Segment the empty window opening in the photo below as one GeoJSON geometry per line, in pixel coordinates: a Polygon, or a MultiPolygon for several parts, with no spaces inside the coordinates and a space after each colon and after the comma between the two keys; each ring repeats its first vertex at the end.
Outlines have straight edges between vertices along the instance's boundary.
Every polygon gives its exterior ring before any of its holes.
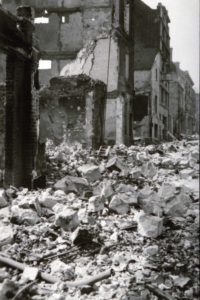
{"type": "Polygon", "coordinates": [[[69,23],[70,22],[69,15],[70,14],[64,14],[66,15],[62,15],[61,18],[61,22],[62,24],[69,23]]]}
{"type": "Polygon", "coordinates": [[[47,17],[38,17],[34,19],[34,23],[37,24],[48,24],[49,22],[49,18],[47,17]]]}
{"type": "Polygon", "coordinates": [[[40,60],[39,63],[39,70],[48,70],[52,68],[52,61],[50,60],[40,60]]]}
{"type": "Polygon", "coordinates": [[[154,135],[156,139],[158,136],[158,125],[156,123],[154,126],[154,135]]]}

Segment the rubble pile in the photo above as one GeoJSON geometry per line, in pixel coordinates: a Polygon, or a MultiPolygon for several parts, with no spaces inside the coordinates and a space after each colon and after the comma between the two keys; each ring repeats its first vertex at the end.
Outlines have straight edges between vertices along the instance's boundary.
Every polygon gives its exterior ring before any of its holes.
{"type": "Polygon", "coordinates": [[[137,300],[178,299],[183,300],[198,299],[199,246],[198,241],[199,217],[199,162],[198,141],[183,141],[158,145],[126,147],[122,145],[111,148],[108,155],[103,157],[96,151],[83,149],[80,144],[70,148],[65,144],[55,147],[48,141],[47,150],[48,188],[31,191],[25,188],[16,189],[15,187],[0,191],[0,299],[68,300],[73,299],[106,299],[137,300]]]}

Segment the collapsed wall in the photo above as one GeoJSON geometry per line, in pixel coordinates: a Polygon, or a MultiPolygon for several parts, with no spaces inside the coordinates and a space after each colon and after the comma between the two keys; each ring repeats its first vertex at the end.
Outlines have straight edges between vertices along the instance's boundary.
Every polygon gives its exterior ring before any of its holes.
{"type": "Polygon", "coordinates": [[[57,145],[65,140],[68,144],[81,143],[88,147],[98,148],[103,143],[104,139],[105,107],[105,101],[106,93],[105,84],[99,81],[95,81],[88,76],[82,74],[81,75],[65,77],[61,76],[52,78],[50,81],[50,86],[45,88],[40,91],[40,136],[39,140],[40,144],[45,143],[47,138],[52,140],[57,145]]]}

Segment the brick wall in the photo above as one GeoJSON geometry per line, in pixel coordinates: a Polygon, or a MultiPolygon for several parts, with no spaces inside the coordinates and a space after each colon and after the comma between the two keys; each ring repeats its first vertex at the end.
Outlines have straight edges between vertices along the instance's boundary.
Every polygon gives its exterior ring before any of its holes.
{"type": "Polygon", "coordinates": [[[67,144],[81,143],[84,145],[98,148],[102,144],[104,137],[104,124],[105,102],[105,86],[102,82],[91,80],[88,76],[82,75],[77,76],[65,77],[56,77],[51,79],[50,86],[43,89],[40,93],[40,143],[44,143],[48,137],[56,144],[62,143],[66,139],[67,144]]]}

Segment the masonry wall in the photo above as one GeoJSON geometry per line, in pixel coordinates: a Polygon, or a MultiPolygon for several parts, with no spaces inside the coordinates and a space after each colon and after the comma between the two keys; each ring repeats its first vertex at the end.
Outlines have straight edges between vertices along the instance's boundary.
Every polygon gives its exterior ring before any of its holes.
{"type": "MultiPolygon", "coordinates": [[[[115,101],[110,101],[106,116],[109,116],[109,108],[112,104],[112,111],[115,111],[115,106],[118,106],[118,114],[121,114],[120,121],[121,134],[117,133],[115,127],[115,133],[113,136],[111,128],[106,126],[106,135],[108,143],[130,143],[132,135],[131,123],[132,113],[133,75],[133,48],[132,33],[131,29],[132,23],[129,24],[130,17],[125,10],[128,1],[93,0],[77,1],[49,1],[44,2],[34,1],[30,2],[35,11],[35,17],[37,18],[43,15],[48,19],[48,24],[35,24],[36,30],[36,37],[38,38],[41,55],[42,60],[51,60],[52,65],[50,69],[40,70],[40,82],[46,85],[51,77],[61,75],[67,76],[81,74],[85,74],[91,77],[95,80],[100,80],[108,86],[108,99],[115,99],[115,101]],[[71,63],[72,73],[67,66],[71,63]],[[122,96],[123,101],[119,100],[122,96]],[[112,142],[110,139],[112,135],[112,142]]],[[[4,0],[8,8],[8,1],[4,0]]],[[[109,119],[107,124],[112,122],[109,119]]],[[[130,9],[133,6],[131,2],[130,9]]],[[[20,3],[25,3],[21,0],[20,3]]]]}
{"type": "Polygon", "coordinates": [[[4,169],[5,157],[5,155],[4,151],[5,149],[4,145],[5,141],[4,142],[5,136],[5,96],[6,88],[5,84],[0,84],[0,169],[4,169]]]}
{"type": "Polygon", "coordinates": [[[44,88],[40,93],[40,143],[45,143],[47,138],[52,139],[56,145],[66,140],[67,144],[82,143],[83,145],[98,148],[103,142],[104,138],[105,116],[105,85],[102,83],[93,81],[88,77],[84,75],[79,76],[63,77],[57,77],[50,80],[50,87],[44,88]]]}

